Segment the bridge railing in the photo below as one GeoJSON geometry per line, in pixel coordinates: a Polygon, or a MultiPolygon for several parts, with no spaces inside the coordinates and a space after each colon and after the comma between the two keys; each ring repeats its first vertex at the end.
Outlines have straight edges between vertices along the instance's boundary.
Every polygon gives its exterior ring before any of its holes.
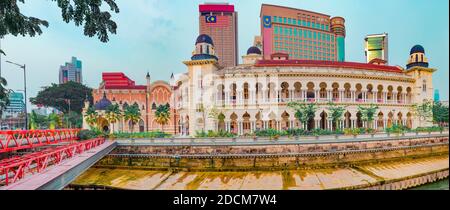
{"type": "Polygon", "coordinates": [[[63,142],[73,141],[78,139],[77,135],[81,129],[60,129],[58,130],[16,130],[0,131],[0,153],[2,153],[25,149],[33,148],[63,142]]]}
{"type": "Polygon", "coordinates": [[[95,139],[79,142],[76,143],[58,147],[50,148],[41,151],[23,155],[24,156],[17,156],[6,159],[0,160],[0,186],[7,185],[15,182],[25,177],[26,174],[32,173],[39,173],[49,166],[59,164],[63,160],[71,158],[75,155],[80,154],[104,143],[106,139],[102,138],[95,139]]]}

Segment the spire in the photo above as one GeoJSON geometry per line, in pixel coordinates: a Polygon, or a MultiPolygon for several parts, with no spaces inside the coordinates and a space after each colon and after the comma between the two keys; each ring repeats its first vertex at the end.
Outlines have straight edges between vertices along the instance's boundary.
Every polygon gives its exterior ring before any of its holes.
{"type": "Polygon", "coordinates": [[[170,78],[173,79],[174,77],[173,71],[170,78]]]}
{"type": "Polygon", "coordinates": [[[148,71],[146,77],[148,79],[150,79],[150,75],[148,71]]]}

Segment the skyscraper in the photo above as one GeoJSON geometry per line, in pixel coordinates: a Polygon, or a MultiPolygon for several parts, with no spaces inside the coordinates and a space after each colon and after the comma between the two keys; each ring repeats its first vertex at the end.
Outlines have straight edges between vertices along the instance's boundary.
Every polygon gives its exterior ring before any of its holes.
{"type": "Polygon", "coordinates": [[[327,15],[315,12],[275,5],[262,4],[260,16],[261,20],[261,33],[263,45],[263,53],[265,59],[270,59],[270,55],[274,53],[287,53],[291,59],[317,60],[338,61],[345,61],[345,20],[341,17],[335,17],[331,18],[327,15]]]}
{"type": "Polygon", "coordinates": [[[67,81],[72,81],[80,83],[82,83],[82,61],[78,60],[77,59],[76,57],[72,57],[72,59],[70,63],[66,62],[64,66],[60,66],[59,73],[59,83],[62,84],[69,82],[67,81]]]}
{"type": "Polygon", "coordinates": [[[388,34],[386,33],[382,33],[384,34],[379,34],[367,35],[365,39],[365,50],[366,62],[368,63],[374,59],[376,58],[384,60],[388,65],[388,34]]]}
{"type": "Polygon", "coordinates": [[[216,55],[219,59],[219,64],[224,67],[235,66],[238,64],[238,38],[237,13],[234,9],[234,5],[230,5],[226,3],[206,3],[199,6],[199,24],[200,28],[199,30],[200,34],[205,34],[209,35],[212,39],[215,47],[216,55]]]}

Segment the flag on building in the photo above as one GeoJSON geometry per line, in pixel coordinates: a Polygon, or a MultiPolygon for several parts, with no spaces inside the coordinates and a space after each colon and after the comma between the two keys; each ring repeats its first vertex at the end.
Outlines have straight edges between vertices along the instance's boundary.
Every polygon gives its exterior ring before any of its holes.
{"type": "Polygon", "coordinates": [[[206,25],[210,27],[226,27],[230,25],[230,17],[232,16],[206,16],[205,19],[206,25]]]}

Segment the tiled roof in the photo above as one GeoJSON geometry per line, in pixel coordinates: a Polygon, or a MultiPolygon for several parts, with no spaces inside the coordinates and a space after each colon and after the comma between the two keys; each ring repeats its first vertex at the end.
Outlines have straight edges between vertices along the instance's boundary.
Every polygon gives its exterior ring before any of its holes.
{"type": "Polygon", "coordinates": [[[260,60],[254,65],[257,67],[281,66],[293,66],[316,67],[327,67],[344,68],[348,68],[368,70],[372,70],[390,72],[402,73],[403,69],[396,66],[380,65],[364,63],[350,62],[323,61],[313,60],[260,60]]]}

